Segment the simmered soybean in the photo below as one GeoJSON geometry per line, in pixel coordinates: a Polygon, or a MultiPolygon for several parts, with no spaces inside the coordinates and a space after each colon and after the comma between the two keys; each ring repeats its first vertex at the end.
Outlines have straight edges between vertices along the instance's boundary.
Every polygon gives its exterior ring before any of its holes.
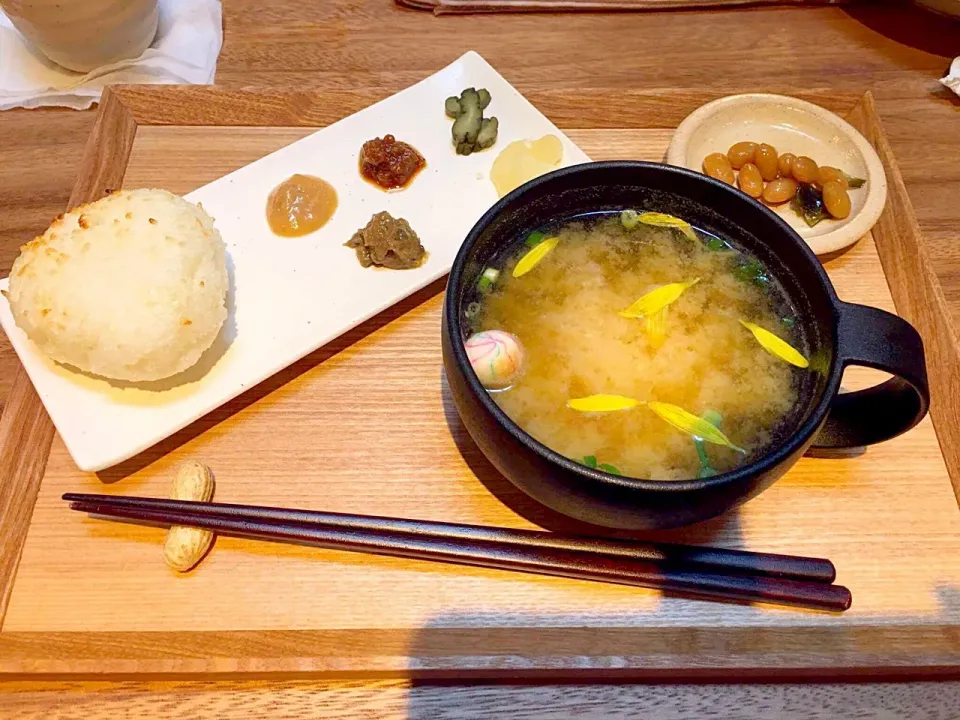
{"type": "Polygon", "coordinates": [[[792,173],[794,178],[799,182],[809,184],[817,182],[819,175],[819,169],[817,164],[813,159],[806,156],[799,156],[793,163],[792,173]]]}
{"type": "Polygon", "coordinates": [[[758,144],[750,141],[737,142],[729,148],[727,158],[734,169],[740,170],[745,163],[753,163],[758,144]]]}
{"type": "Polygon", "coordinates": [[[846,218],[850,214],[851,208],[851,201],[846,189],[840,182],[833,180],[826,182],[823,186],[823,201],[826,208],[830,215],[838,219],[846,218]]]}
{"type": "Polygon", "coordinates": [[[707,175],[735,185],[748,195],[772,206],[792,201],[791,206],[811,227],[828,218],[841,219],[849,216],[851,209],[850,188],[861,188],[866,181],[849,175],[837,167],[821,166],[810,156],[798,156],[788,152],[781,154],[771,144],[740,141],[731,145],[726,154],[717,152],[707,155],[703,161],[703,172],[707,175]]]}
{"type": "Polygon", "coordinates": [[[765,143],[760,145],[755,152],[755,156],[754,163],[759,170],[763,180],[768,182],[776,179],[778,175],[778,155],[776,149],[770,145],[765,143]]]}
{"type": "Polygon", "coordinates": [[[765,202],[769,204],[780,204],[791,199],[796,195],[798,186],[796,182],[790,178],[778,178],[768,183],[764,188],[762,193],[762,197],[765,202]]]}
{"type": "Polygon", "coordinates": [[[847,179],[843,172],[836,168],[828,166],[820,166],[818,174],[818,181],[821,186],[825,185],[828,182],[835,181],[840,183],[845,188],[847,188],[849,184],[847,179]]]}
{"type": "Polygon", "coordinates": [[[763,179],[759,170],[755,164],[751,163],[746,163],[740,169],[738,180],[739,186],[742,191],[754,198],[759,198],[763,190],[763,179]]]}
{"type": "Polygon", "coordinates": [[[786,178],[792,177],[792,173],[793,165],[796,160],[796,156],[792,153],[787,152],[780,155],[778,159],[778,171],[781,177],[786,178]]]}
{"type": "Polygon", "coordinates": [[[703,162],[703,171],[707,175],[732,185],[735,181],[734,172],[728,158],[723,154],[718,152],[707,155],[703,162]]]}

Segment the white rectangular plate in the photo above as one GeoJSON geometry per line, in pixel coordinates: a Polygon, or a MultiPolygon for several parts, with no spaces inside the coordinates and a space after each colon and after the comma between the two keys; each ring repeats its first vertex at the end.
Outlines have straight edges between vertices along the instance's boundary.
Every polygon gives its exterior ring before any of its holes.
{"type": "Polygon", "coordinates": [[[586,162],[590,159],[477,54],[471,51],[443,70],[409,88],[188,194],[187,199],[200,203],[213,216],[227,246],[232,284],[229,319],[218,341],[196,366],[171,382],[130,386],[76,373],[47,359],[14,323],[6,298],[0,295],[0,320],[75,462],[84,471],[98,471],[134,456],[355,326],[447,273],[467,231],[498,198],[488,175],[497,153],[510,142],[554,133],[564,146],[563,166],[586,162]],[[265,218],[265,200],[273,187],[297,172],[321,176],[337,189],[340,205],[330,222],[317,232],[300,238],[279,238],[270,231],[265,218]],[[395,271],[360,267],[353,250],[342,244],[382,209],[408,220],[429,253],[427,263],[415,270],[395,271]],[[414,146],[426,157],[427,167],[403,191],[386,193],[361,179],[356,165],[362,142],[389,133],[414,146]],[[489,89],[492,99],[487,113],[500,119],[499,137],[493,149],[468,156],[456,156],[451,140],[451,121],[443,111],[444,100],[470,86],[489,89]]]}

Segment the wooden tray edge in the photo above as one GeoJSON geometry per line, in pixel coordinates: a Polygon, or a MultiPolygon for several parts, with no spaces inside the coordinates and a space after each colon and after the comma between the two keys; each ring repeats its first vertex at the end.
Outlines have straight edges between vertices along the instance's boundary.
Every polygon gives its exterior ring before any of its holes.
{"type": "Polygon", "coordinates": [[[960,677],[960,655],[951,640],[958,627],[944,624],[916,625],[826,626],[756,628],[747,642],[740,627],[716,627],[692,631],[685,627],[425,627],[413,632],[405,629],[96,632],[0,633],[0,679],[99,678],[146,675],[153,677],[296,677],[300,676],[441,679],[598,678],[694,680],[739,678],[752,680],[824,677],[834,680],[882,676],[894,679],[960,677]],[[815,648],[838,648],[828,657],[815,648]]]}
{"type": "MultiPolygon", "coordinates": [[[[849,119],[873,142],[885,165],[890,186],[887,205],[874,236],[898,311],[917,325],[923,337],[937,340],[933,353],[928,346],[933,394],[944,394],[943,402],[934,402],[934,418],[941,447],[956,493],[960,463],[960,430],[951,425],[957,400],[947,392],[959,373],[960,347],[893,154],[878,118],[872,95],[868,91],[851,110],[849,119]],[[922,278],[920,283],[908,281],[911,276],[922,278]]],[[[230,666],[229,673],[264,672],[257,664],[223,657],[206,660],[184,657],[181,649],[186,638],[205,637],[208,651],[234,648],[232,633],[114,633],[123,636],[118,648],[140,639],[150,650],[150,656],[131,660],[101,657],[88,665],[74,653],[63,656],[63,650],[104,642],[99,633],[3,633],[0,639],[0,677],[121,674],[130,673],[191,674],[191,667],[230,666]]],[[[0,550],[0,630],[53,436],[53,427],[25,373],[20,368],[0,423],[0,523],[5,539],[0,550]]],[[[68,208],[93,200],[121,184],[138,125],[158,118],[138,113],[145,107],[154,107],[157,89],[121,88],[106,91],[68,208]]],[[[953,625],[907,626],[920,635],[907,642],[901,632],[887,639],[915,651],[911,657],[881,667],[876,653],[855,653],[843,661],[819,655],[809,667],[804,660],[772,669],[768,657],[757,663],[757,673],[784,677],[827,668],[836,677],[880,672],[899,677],[937,676],[960,664],[955,646],[949,639],[957,631],[953,625]]],[[[300,644],[312,631],[258,632],[263,640],[293,638],[289,651],[269,656],[273,667],[283,666],[286,672],[362,674],[371,667],[369,654],[355,666],[336,669],[322,656],[304,657],[300,644]]],[[[443,677],[444,669],[399,656],[376,669],[378,677],[393,674],[443,677]]],[[[617,669],[625,677],[656,677],[662,669],[636,666],[617,669]]],[[[696,671],[688,677],[709,677],[710,672],[728,672],[732,669],[721,666],[696,671]]],[[[661,671],[678,678],[680,654],[674,654],[674,663],[661,671]]],[[[484,668],[467,664],[453,674],[468,672],[483,676],[484,668]]],[[[295,116],[297,126],[314,124],[314,115],[295,116]]],[[[868,626],[871,638],[884,637],[883,626],[868,626]]],[[[532,673],[560,670],[550,662],[549,667],[528,667],[532,673]]],[[[506,665],[495,670],[512,674],[520,669],[506,665]]],[[[787,629],[793,641],[802,642],[795,629],[787,629]]],[[[799,630],[805,638],[811,628],[799,630]]]]}
{"type": "MultiPolygon", "coordinates": [[[[18,565],[54,435],[54,427],[23,367],[18,363],[15,377],[0,419],[0,525],[3,541],[0,545],[0,630],[2,628],[18,565]]],[[[137,126],[130,109],[108,88],[103,93],[97,117],[86,146],[78,178],[68,202],[67,210],[99,198],[121,185],[134,140],[137,126]]]]}
{"type": "Polygon", "coordinates": [[[847,119],[874,145],[881,159],[888,179],[887,203],[874,231],[874,236],[885,275],[898,312],[915,326],[924,340],[931,395],[931,412],[939,444],[957,500],[960,505],[960,396],[960,340],[922,237],[921,231],[894,154],[884,130],[871,92],[867,91],[847,119]]]}

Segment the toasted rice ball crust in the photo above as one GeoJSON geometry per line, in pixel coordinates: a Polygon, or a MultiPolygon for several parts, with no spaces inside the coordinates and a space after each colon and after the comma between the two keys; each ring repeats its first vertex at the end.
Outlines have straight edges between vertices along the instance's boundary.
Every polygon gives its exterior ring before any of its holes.
{"type": "Polygon", "coordinates": [[[119,192],[75,209],[57,219],[43,235],[24,246],[11,271],[8,297],[17,326],[51,359],[100,376],[127,381],[152,381],[166,378],[190,368],[213,343],[227,317],[226,298],[228,287],[225,246],[210,217],[202,208],[164,190],[144,189],[119,192]]]}

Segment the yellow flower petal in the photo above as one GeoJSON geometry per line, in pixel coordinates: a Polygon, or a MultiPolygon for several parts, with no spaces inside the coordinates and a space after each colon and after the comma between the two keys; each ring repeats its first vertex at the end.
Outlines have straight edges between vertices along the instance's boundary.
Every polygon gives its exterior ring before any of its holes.
{"type": "Polygon", "coordinates": [[[665,307],[660,310],[650,315],[646,316],[645,321],[646,331],[649,339],[654,345],[659,346],[665,340],[666,332],[666,320],[669,307],[665,307]]]}
{"type": "Polygon", "coordinates": [[[809,368],[809,361],[798,351],[786,342],[771,332],[753,323],[741,320],[741,324],[751,332],[762,347],[771,354],[791,364],[801,368],[809,368]]]}
{"type": "Polygon", "coordinates": [[[567,406],[571,409],[582,412],[610,412],[628,409],[635,407],[641,403],[637,400],[619,395],[599,394],[581,398],[567,400],[567,406]]]}
{"type": "Polygon", "coordinates": [[[638,215],[638,220],[643,223],[649,225],[663,227],[670,227],[678,229],[691,240],[698,240],[697,236],[689,223],[677,217],[663,213],[645,212],[638,215]]]}
{"type": "Polygon", "coordinates": [[[731,442],[718,428],[703,418],[698,417],[675,405],[661,402],[650,401],[646,404],[661,418],[676,428],[704,441],[728,447],[742,453],[746,452],[731,442]]]}
{"type": "Polygon", "coordinates": [[[524,255],[514,268],[512,274],[515,279],[529,272],[549,253],[555,248],[559,241],[558,237],[552,237],[544,240],[535,246],[524,255]]]}
{"type": "Polygon", "coordinates": [[[691,281],[683,283],[674,283],[662,286],[645,294],[629,307],[619,313],[622,317],[629,318],[646,317],[658,312],[674,302],[688,289],[700,281],[699,277],[691,281]]]}

